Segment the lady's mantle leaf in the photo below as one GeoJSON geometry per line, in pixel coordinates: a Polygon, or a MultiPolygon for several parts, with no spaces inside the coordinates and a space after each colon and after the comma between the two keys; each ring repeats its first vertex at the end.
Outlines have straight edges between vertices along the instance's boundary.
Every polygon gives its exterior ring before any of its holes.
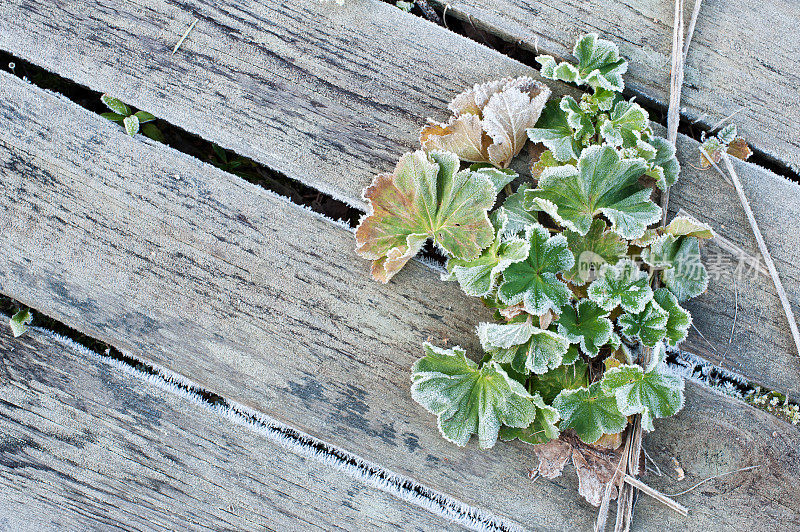
{"type": "MultiPolygon", "coordinates": [[[[543,374],[531,376],[531,391],[540,394],[545,402],[550,404],[561,391],[565,389],[576,389],[582,387],[588,387],[589,383],[588,370],[587,364],[581,358],[575,358],[572,363],[566,363],[543,374]]],[[[571,346],[570,351],[577,355],[577,347],[571,346]]]]}
{"type": "Polygon", "coordinates": [[[479,368],[476,363],[466,358],[466,353],[462,348],[442,349],[425,342],[424,347],[426,355],[415,363],[413,367],[411,393],[415,401],[437,416],[440,431],[446,439],[460,446],[465,446],[472,434],[477,434],[480,448],[490,448],[495,444],[501,424],[524,429],[535,422],[538,411],[532,397],[520,383],[509,377],[499,364],[489,361],[479,368]]]}
{"type": "Polygon", "coordinates": [[[680,306],[675,295],[666,288],[660,288],[656,290],[653,298],[658,305],[668,313],[668,318],[666,326],[666,340],[669,346],[676,346],[686,338],[688,334],[688,330],[691,324],[691,314],[680,306]]]}
{"type": "Polygon", "coordinates": [[[618,48],[613,42],[598,38],[597,34],[591,33],[579,37],[572,53],[578,60],[578,66],[565,62],[557,63],[553,57],[546,55],[537,57],[536,61],[542,65],[541,74],[545,78],[569,82],[579,85],[588,85],[595,89],[599,87],[611,91],[622,92],[625,86],[621,76],[627,71],[628,64],[625,60],[620,58],[618,48]]]}
{"type": "Polygon", "coordinates": [[[665,337],[669,317],[669,313],[660,307],[657,302],[650,300],[641,312],[637,313],[625,313],[618,318],[618,322],[621,327],[621,331],[623,335],[630,339],[637,338],[645,345],[653,347],[665,337]]]}
{"type": "Polygon", "coordinates": [[[582,299],[578,303],[576,308],[565,306],[558,321],[558,332],[573,343],[579,343],[582,351],[591,357],[598,355],[599,348],[610,341],[613,327],[611,322],[608,318],[609,313],[592,301],[587,299],[582,299]]]}
{"type": "Polygon", "coordinates": [[[520,428],[505,426],[501,427],[499,437],[504,441],[509,441],[517,438],[522,441],[531,444],[541,444],[557,438],[560,433],[556,425],[559,420],[559,416],[558,411],[554,408],[545,404],[539,395],[535,394],[532,400],[536,408],[536,418],[528,427],[520,428]]]}
{"type": "Polygon", "coordinates": [[[498,237],[477,259],[470,261],[454,258],[448,260],[447,265],[448,274],[442,277],[446,280],[456,279],[465,293],[472,296],[485,297],[492,292],[501,273],[511,264],[525,260],[529,251],[529,242],[520,238],[512,237],[502,240],[498,237]]]}
{"type": "Polygon", "coordinates": [[[569,269],[573,266],[574,259],[567,247],[566,238],[562,235],[550,237],[548,230],[538,224],[529,226],[526,232],[526,239],[530,244],[529,255],[525,261],[510,265],[503,274],[503,280],[498,289],[498,297],[504,304],[511,305],[523,302],[527,313],[540,316],[550,309],[556,312],[569,301],[571,293],[565,284],[557,278],[556,274],[569,269]]]}
{"type": "Polygon", "coordinates": [[[635,262],[629,259],[622,259],[615,265],[605,265],[601,271],[598,278],[589,286],[588,293],[589,298],[605,310],[610,311],[620,305],[625,312],[635,313],[641,312],[654,295],[649,283],[647,274],[639,268],[635,262]]]}
{"type": "Polygon", "coordinates": [[[553,406],[557,409],[562,420],[559,425],[560,430],[574,429],[580,439],[587,444],[595,443],[604,433],[613,434],[621,432],[627,426],[627,418],[619,410],[615,394],[605,392],[598,381],[587,388],[581,388],[573,390],[564,390],[553,400],[553,406]]]}
{"type": "Polygon", "coordinates": [[[627,148],[635,147],[642,137],[642,132],[649,128],[649,120],[647,112],[635,102],[623,100],[617,103],[609,115],[600,115],[598,126],[601,137],[610,145],[627,148]]]}
{"type": "Polygon", "coordinates": [[[484,350],[492,354],[492,360],[502,364],[510,362],[512,369],[518,372],[530,371],[536,374],[541,374],[561,365],[570,343],[566,338],[554,332],[535,327],[529,321],[516,323],[500,324],[481,323],[478,327],[478,335],[484,350]]]}
{"type": "Polygon", "coordinates": [[[33,319],[32,315],[28,309],[22,309],[17,312],[10,318],[9,323],[13,336],[18,337],[25,333],[29,328],[29,326],[33,319]]]}
{"type": "Polygon", "coordinates": [[[101,96],[101,100],[104,105],[113,112],[124,117],[131,115],[131,109],[124,103],[120,100],[106,93],[101,96]]]}
{"type": "Polygon", "coordinates": [[[456,153],[462,160],[476,162],[488,162],[504,169],[521,150],[527,140],[526,129],[535,125],[550,95],[550,89],[529,77],[518,77],[499,80],[477,85],[457,96],[449,106],[455,114],[446,125],[431,121],[421,131],[420,140],[424,150],[447,150],[456,153]]]}
{"type": "Polygon", "coordinates": [[[680,303],[703,293],[708,285],[708,273],[701,260],[698,237],[692,236],[680,236],[676,237],[668,233],[658,237],[651,243],[650,247],[642,251],[642,259],[651,266],[664,269],[661,273],[661,278],[665,286],[670,289],[680,303]]]}
{"type": "Polygon", "coordinates": [[[581,153],[577,168],[571,165],[544,169],[538,188],[525,191],[525,207],[531,210],[541,210],[546,212],[562,225],[582,235],[586,234],[590,228],[593,217],[602,213],[612,222],[611,230],[628,240],[643,236],[646,226],[659,220],[661,215],[661,208],[650,200],[651,189],[640,186],[637,179],[646,172],[647,164],[644,159],[621,159],[612,146],[590,146],[581,153]]]}
{"type": "Polygon", "coordinates": [[[364,192],[364,197],[370,204],[369,212],[356,230],[357,252],[365,258],[374,260],[372,271],[374,278],[385,283],[403,267],[419,250],[429,237],[452,257],[469,261],[478,258],[482,250],[490,245],[494,238],[494,231],[487,214],[496,199],[495,187],[487,175],[467,170],[456,172],[460,162],[454,154],[446,152],[432,152],[429,156],[421,151],[405,154],[398,163],[393,175],[379,174],[364,192]]]}
{"type": "Polygon", "coordinates": [[[583,110],[575,99],[571,96],[564,96],[560,103],[560,108],[566,113],[567,121],[574,132],[573,137],[580,142],[588,142],[588,139],[594,136],[596,132],[592,117],[583,110]]]}
{"type": "Polygon", "coordinates": [[[594,219],[588,232],[584,235],[569,230],[565,232],[569,248],[575,258],[575,262],[572,268],[561,277],[575,285],[582,285],[593,278],[605,264],[615,264],[627,254],[628,247],[626,242],[614,233],[607,231],[606,223],[601,219],[594,219]]]}
{"type": "Polygon", "coordinates": [[[677,216],[666,226],[666,232],[677,238],[681,236],[691,236],[703,239],[710,239],[715,237],[715,233],[710,225],[700,222],[689,216],[677,216]]]}
{"type": "Polygon", "coordinates": [[[536,213],[532,213],[524,209],[524,191],[530,188],[526,185],[521,185],[517,192],[507,197],[501,208],[496,210],[500,233],[504,235],[518,235],[524,232],[527,226],[533,225],[538,223],[536,213]]]}
{"type": "Polygon", "coordinates": [[[653,158],[649,161],[650,167],[647,172],[647,175],[656,179],[657,186],[662,190],[673,185],[677,182],[680,170],[680,165],[677,159],[676,154],[675,147],[665,139],[658,137],[653,137],[646,142],[656,150],[653,158]]]}
{"type": "Polygon", "coordinates": [[[674,415],[682,408],[684,401],[683,391],[684,387],[684,381],[678,377],[660,372],[656,369],[645,373],[641,367],[636,365],[623,365],[605,372],[601,383],[605,392],[614,396],[620,412],[624,415],[642,414],[643,418],[642,422],[644,427],[652,431],[652,419],[667,417],[674,415]]]}
{"type": "Polygon", "coordinates": [[[559,102],[553,101],[547,103],[535,127],[527,129],[527,134],[532,142],[542,142],[552,153],[555,159],[564,162],[577,158],[581,151],[581,145],[576,138],[568,120],[566,112],[561,109],[559,102]]]}

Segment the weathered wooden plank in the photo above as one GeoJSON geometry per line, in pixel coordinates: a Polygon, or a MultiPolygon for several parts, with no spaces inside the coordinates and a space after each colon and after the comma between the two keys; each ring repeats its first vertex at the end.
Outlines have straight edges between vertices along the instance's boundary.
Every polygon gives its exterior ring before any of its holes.
{"type": "Polygon", "coordinates": [[[122,529],[135,530],[348,530],[386,529],[405,530],[462,529],[438,517],[367,485],[330,466],[296,455],[247,427],[235,424],[217,413],[106,362],[56,337],[34,330],[15,340],[4,326],[0,331],[0,524],[3,530],[21,531],[122,529]]]}
{"type": "MultiPolygon", "coordinates": [[[[243,5],[195,0],[177,7],[165,0],[148,0],[141,5],[116,0],[94,9],[74,0],[54,4],[37,0],[16,0],[2,5],[0,46],[97,89],[109,90],[128,101],[189,130],[274,167],[295,178],[363,208],[359,193],[376,171],[391,168],[399,153],[416,145],[416,133],[426,115],[444,118],[445,101],[465,86],[497,76],[536,73],[506,57],[382,3],[350,1],[345,8],[310,0],[291,3],[264,2],[243,5]],[[189,9],[201,19],[177,55],[168,55],[189,19],[189,9]]],[[[715,361],[721,361],[761,384],[800,396],[800,365],[772,284],[760,278],[736,281],[736,289],[727,274],[713,282],[708,294],[692,303],[698,328],[712,344],[693,334],[687,347],[715,361]],[[732,327],[735,341],[726,348],[732,327]]],[[[800,188],[753,165],[738,165],[796,311],[800,314],[800,255],[791,230],[800,218],[800,188]],[[775,210],[770,199],[779,191],[785,210],[775,210]]],[[[735,194],[714,172],[696,170],[697,143],[681,136],[682,184],[673,192],[673,203],[714,224],[721,234],[749,252],[757,249],[735,194]]]]}
{"type": "MultiPolygon", "coordinates": [[[[777,160],[787,164],[796,172],[800,169],[800,97],[797,90],[800,78],[796,63],[800,50],[800,34],[796,27],[800,9],[797,3],[780,0],[747,0],[738,2],[708,1],[703,3],[686,63],[682,107],[685,116],[709,127],[733,113],[740,131],[751,144],[777,160]]],[[[468,19],[476,26],[515,42],[525,49],[565,57],[570,56],[577,35],[587,32],[597,32],[619,44],[622,54],[631,61],[625,84],[637,93],[666,106],[668,98],[674,3],[657,0],[638,0],[634,2],[621,2],[613,0],[563,0],[540,2],[533,0],[434,0],[439,5],[447,4],[449,15],[468,19]]],[[[685,21],[690,19],[693,2],[685,2],[685,21]]]]}
{"type": "MultiPolygon", "coordinates": [[[[388,287],[370,281],[364,262],[353,253],[351,232],[223,172],[140,137],[128,138],[115,126],[70,103],[7,76],[0,76],[0,117],[9,127],[0,132],[0,182],[7,193],[2,209],[0,291],[152,363],[168,367],[212,391],[265,412],[300,429],[467,502],[530,526],[560,529],[589,526],[595,511],[574,497],[572,479],[530,484],[525,475],[533,454],[523,445],[501,445],[488,454],[470,446],[462,450],[441,440],[433,420],[408,395],[409,368],[425,338],[476,347],[472,327],[489,313],[426,267],[413,262],[388,287]]],[[[730,401],[724,414],[703,410],[703,392],[694,390],[685,416],[700,415],[708,430],[680,435],[680,445],[702,449],[710,437],[732,462],[749,456],[729,427],[758,424],[754,432],[777,430],[791,442],[797,430],[730,401]]],[[[695,523],[708,527],[723,519],[773,522],[767,513],[778,503],[766,501],[764,506],[736,506],[736,515],[707,516],[695,523]]],[[[684,529],[688,524],[652,506],[640,513],[642,525],[667,530],[684,529]]],[[[797,468],[790,455],[780,466],[795,477],[797,468]]],[[[773,482],[776,490],[792,490],[797,483],[773,482]]],[[[762,452],[785,456],[766,448],[774,443],[764,438],[762,452]]],[[[724,469],[726,461],[696,467],[724,469]]],[[[790,511],[799,498],[788,496],[773,500],[789,500],[790,511]]],[[[728,505],[730,494],[724,493],[717,502],[728,505]]],[[[667,456],[655,455],[664,465],[667,456]]]]}

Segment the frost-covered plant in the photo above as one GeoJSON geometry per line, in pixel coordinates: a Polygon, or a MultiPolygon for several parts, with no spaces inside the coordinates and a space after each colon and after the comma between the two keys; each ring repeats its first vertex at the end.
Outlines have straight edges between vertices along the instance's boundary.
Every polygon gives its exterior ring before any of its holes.
{"type": "Polygon", "coordinates": [[[155,119],[153,115],[144,111],[133,111],[133,109],[122,101],[107,94],[102,94],[101,99],[102,103],[111,111],[100,114],[105,118],[115,122],[121,122],[127,134],[134,137],[141,129],[142,133],[152,139],[158,141],[163,141],[163,136],[159,129],[152,123],[155,119]]]}
{"type": "MultiPolygon", "coordinates": [[[[618,448],[632,415],[641,415],[644,430],[653,430],[653,419],[675,415],[683,405],[683,380],[665,371],[665,349],[685,340],[692,318],[680,303],[705,291],[709,278],[699,256],[699,240],[714,236],[710,227],[687,217],[678,217],[665,227],[655,226],[661,219],[661,209],[651,198],[655,186],[664,189],[677,181],[680,168],[672,145],[653,134],[646,110],[621,95],[627,65],[614,44],[592,34],[580,37],[573,51],[578,64],[558,63],[548,55],[539,58],[543,76],[592,89],[578,100],[570,95],[544,104],[550,92],[529,78],[506,79],[479,85],[457,96],[449,108],[455,113],[448,124],[431,123],[422,130],[422,150],[402,156],[393,174],[379,174],[363,194],[371,208],[356,230],[357,252],[373,261],[373,276],[386,283],[430,239],[448,258],[444,279],[458,282],[465,293],[478,298],[495,311],[496,322],[478,324],[477,333],[484,353],[477,363],[460,347],[447,349],[424,344],[425,355],[412,368],[411,397],[435,415],[443,437],[463,447],[475,433],[481,448],[493,447],[497,440],[518,440],[535,445],[556,441],[579,468],[586,464],[584,454],[605,447],[618,448]],[[523,146],[517,135],[522,123],[539,156],[532,163],[533,181],[521,183],[513,194],[504,192],[519,176],[505,168],[523,146]],[[460,169],[459,160],[489,162],[460,169]]],[[[588,501],[598,504],[598,494],[580,489],[588,501]]],[[[610,479],[592,469],[604,483],[610,479]]]]}
{"type": "Polygon", "coordinates": [[[27,332],[32,321],[33,317],[29,309],[21,309],[14,314],[9,320],[9,325],[12,331],[13,337],[18,337],[27,332]]]}
{"type": "Polygon", "coordinates": [[[744,160],[748,159],[752,153],[744,138],[738,136],[737,126],[734,124],[731,124],[721,129],[717,134],[706,139],[701,145],[701,164],[703,168],[708,168],[712,163],[719,163],[723,153],[727,152],[731,156],[744,160]],[[704,150],[711,159],[711,161],[702,154],[704,150]]]}

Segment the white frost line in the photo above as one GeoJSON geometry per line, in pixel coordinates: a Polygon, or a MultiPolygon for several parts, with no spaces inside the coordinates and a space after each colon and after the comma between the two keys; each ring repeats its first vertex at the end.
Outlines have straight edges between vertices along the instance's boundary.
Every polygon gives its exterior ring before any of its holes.
{"type": "Polygon", "coordinates": [[[82,355],[102,362],[170,393],[175,394],[216,413],[236,423],[247,427],[264,436],[269,440],[299,455],[333,467],[364,483],[472,530],[491,532],[505,531],[514,532],[523,530],[520,526],[434,490],[421,485],[409,478],[384,468],[347,451],[335,447],[245,406],[226,399],[222,404],[210,404],[201,395],[203,390],[180,375],[164,368],[151,365],[152,373],[137,369],[127,363],[93,351],[67,337],[40,327],[31,327],[36,331],[52,338],[82,355]]]}

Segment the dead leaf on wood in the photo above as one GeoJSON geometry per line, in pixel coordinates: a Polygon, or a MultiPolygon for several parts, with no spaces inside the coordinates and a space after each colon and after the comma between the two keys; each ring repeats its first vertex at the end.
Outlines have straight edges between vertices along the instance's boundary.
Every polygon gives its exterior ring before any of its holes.
{"type": "MultiPolygon", "coordinates": [[[[578,491],[591,505],[600,506],[606,486],[612,479],[622,457],[622,451],[619,444],[616,449],[602,448],[581,442],[572,431],[565,431],[558,440],[553,440],[544,444],[536,445],[532,448],[539,461],[536,473],[551,480],[560,476],[570,456],[577,473],[579,486],[578,491]]],[[[621,444],[622,439],[621,435],[603,435],[605,445],[613,445],[618,439],[621,444]]],[[[611,499],[617,499],[617,488],[612,486],[611,499]]]]}
{"type": "Polygon", "coordinates": [[[480,84],[456,96],[448,107],[454,114],[446,125],[430,120],[420,133],[420,141],[424,151],[443,150],[454,152],[462,160],[472,162],[487,162],[504,169],[521,150],[527,141],[527,129],[535,125],[550,94],[550,88],[529,77],[502,79],[480,84]]]}

